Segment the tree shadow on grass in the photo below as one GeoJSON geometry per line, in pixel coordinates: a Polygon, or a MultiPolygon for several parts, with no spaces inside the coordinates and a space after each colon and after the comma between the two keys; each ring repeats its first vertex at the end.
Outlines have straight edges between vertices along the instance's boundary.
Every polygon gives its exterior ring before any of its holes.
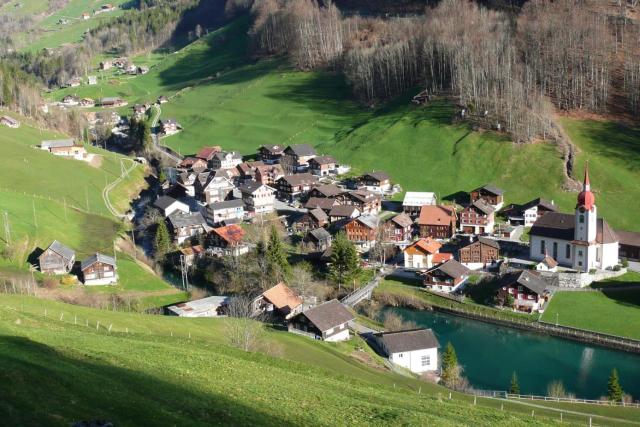
{"type": "Polygon", "coordinates": [[[588,131],[590,143],[590,150],[589,154],[595,154],[604,158],[614,159],[629,170],[634,171],[640,170],[640,128],[633,128],[617,122],[608,121],[591,123],[585,131],[588,131]]]}
{"type": "Polygon", "coordinates": [[[185,387],[129,369],[86,358],[71,358],[46,345],[21,337],[1,336],[0,344],[0,393],[3,397],[0,403],[0,415],[8,425],[69,425],[75,420],[106,420],[118,425],[261,425],[288,426],[293,424],[256,410],[224,395],[211,393],[197,393],[185,387]]]}
{"type": "Polygon", "coordinates": [[[614,289],[602,290],[602,293],[608,298],[615,301],[617,305],[618,304],[623,306],[636,308],[640,308],[640,288],[636,289],[614,289]]]}

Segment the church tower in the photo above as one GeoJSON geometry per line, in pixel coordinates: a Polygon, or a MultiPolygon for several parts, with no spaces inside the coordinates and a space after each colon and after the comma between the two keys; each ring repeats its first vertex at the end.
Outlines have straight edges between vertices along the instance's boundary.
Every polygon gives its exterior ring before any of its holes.
{"type": "Polygon", "coordinates": [[[575,214],[574,243],[573,263],[576,270],[587,271],[591,268],[595,268],[597,248],[596,242],[597,228],[597,208],[595,204],[595,196],[591,191],[587,164],[584,178],[583,189],[578,196],[575,214]]]}

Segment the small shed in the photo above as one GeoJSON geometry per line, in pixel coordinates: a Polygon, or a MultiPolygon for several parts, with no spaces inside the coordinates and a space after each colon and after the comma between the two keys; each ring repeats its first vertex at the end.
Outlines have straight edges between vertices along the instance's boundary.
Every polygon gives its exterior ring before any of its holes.
{"type": "Polygon", "coordinates": [[[81,262],[81,268],[84,285],[106,285],[116,283],[118,279],[116,262],[115,258],[98,253],[96,253],[81,262]]]}
{"type": "Polygon", "coordinates": [[[38,257],[40,269],[41,273],[52,274],[65,274],[71,271],[75,262],[75,252],[71,249],[55,239],[48,248],[38,257]]]}

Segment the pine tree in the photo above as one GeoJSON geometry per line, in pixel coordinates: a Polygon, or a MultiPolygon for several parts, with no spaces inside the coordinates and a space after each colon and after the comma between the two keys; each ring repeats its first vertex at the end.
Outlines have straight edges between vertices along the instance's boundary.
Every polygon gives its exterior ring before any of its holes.
{"type": "Polygon", "coordinates": [[[336,237],[331,249],[331,254],[330,277],[336,284],[343,285],[355,279],[360,272],[360,268],[359,257],[356,249],[352,242],[347,239],[345,234],[341,232],[336,237]]]}
{"type": "Polygon", "coordinates": [[[154,244],[154,247],[156,259],[163,259],[166,254],[170,251],[171,245],[171,239],[165,220],[160,220],[157,226],[154,244]]]}
{"type": "Polygon", "coordinates": [[[447,345],[442,357],[442,363],[441,378],[444,385],[451,388],[455,388],[460,382],[460,368],[458,364],[457,357],[455,350],[450,341],[447,345]]]}
{"type": "Polygon", "coordinates": [[[512,375],[509,391],[510,394],[520,394],[520,389],[518,379],[515,370],[512,375]]]}
{"type": "Polygon", "coordinates": [[[608,393],[608,397],[610,401],[621,402],[623,398],[624,393],[620,384],[619,379],[618,373],[616,367],[612,371],[608,381],[607,389],[608,393]]]}
{"type": "Polygon", "coordinates": [[[152,148],[153,141],[152,139],[150,125],[148,120],[146,120],[140,123],[141,131],[141,143],[144,149],[148,150],[152,148]]]}
{"type": "Polygon", "coordinates": [[[289,274],[290,268],[286,252],[282,244],[282,242],[275,226],[272,226],[271,228],[266,251],[267,264],[269,273],[275,280],[279,281],[284,279],[289,274]]]}

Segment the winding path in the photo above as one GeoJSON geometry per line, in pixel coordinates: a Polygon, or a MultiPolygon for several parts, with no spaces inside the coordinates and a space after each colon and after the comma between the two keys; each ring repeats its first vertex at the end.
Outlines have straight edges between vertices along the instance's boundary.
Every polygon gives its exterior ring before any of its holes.
{"type": "Polygon", "coordinates": [[[135,168],[137,164],[134,160],[130,159],[121,158],[121,161],[125,160],[129,160],[132,164],[126,171],[115,180],[105,186],[102,192],[102,197],[105,204],[110,213],[116,217],[123,218],[125,215],[118,212],[117,210],[110,201],[109,196],[109,192],[125,179],[135,168]]]}

